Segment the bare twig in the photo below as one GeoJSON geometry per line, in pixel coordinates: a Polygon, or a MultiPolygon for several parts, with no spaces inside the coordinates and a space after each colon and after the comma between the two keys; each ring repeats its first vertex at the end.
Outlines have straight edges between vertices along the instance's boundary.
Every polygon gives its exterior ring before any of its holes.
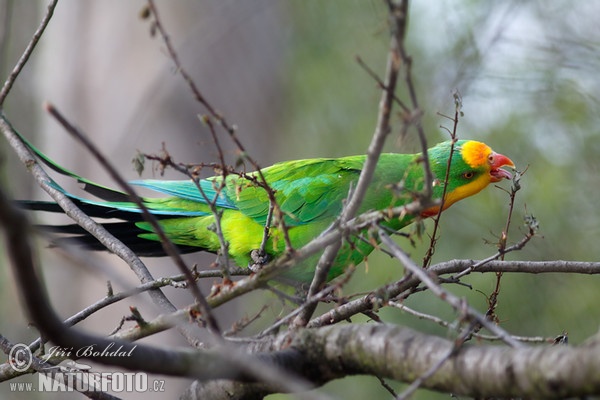
{"type": "MultiPolygon", "coordinates": [[[[456,330],[459,329],[457,325],[430,314],[423,313],[413,309],[400,302],[391,300],[387,304],[406,312],[411,315],[421,319],[433,322],[445,328],[456,330]]],[[[552,343],[553,338],[538,336],[526,336],[510,335],[517,341],[531,343],[552,343]]],[[[491,341],[501,340],[498,336],[486,335],[473,331],[472,336],[479,339],[491,341]]]]}
{"type": "Polygon", "coordinates": [[[154,0],[147,0],[148,8],[154,19],[154,23],[153,25],[159,33],[165,45],[170,58],[173,62],[178,73],[183,78],[198,102],[204,106],[212,117],[216,119],[224,129],[232,134],[235,132],[235,128],[227,122],[224,116],[219,113],[205,97],[201,92],[194,80],[181,63],[178,55],[172,43],[169,35],[164,27],[156,6],[154,0]]]}
{"type": "MultiPolygon", "coordinates": [[[[399,42],[399,51],[400,59],[404,66],[404,80],[408,90],[413,110],[410,114],[406,116],[406,128],[402,131],[405,132],[410,124],[414,124],[417,130],[423,157],[423,166],[425,177],[424,182],[423,197],[427,200],[431,198],[432,193],[433,177],[428,156],[428,149],[426,137],[421,121],[422,112],[420,108],[414,84],[412,78],[412,59],[407,53],[404,42],[399,42]]],[[[408,14],[408,6],[409,0],[400,0],[399,5],[393,0],[386,0],[390,14],[391,15],[399,14],[406,19],[408,14]]],[[[392,29],[401,31],[406,29],[407,24],[400,24],[392,25],[392,29]]],[[[393,20],[399,21],[397,17],[393,20]]],[[[397,34],[405,35],[401,32],[397,34]]]]}
{"type": "MultiPolygon", "coordinates": [[[[114,337],[110,339],[82,332],[65,326],[51,306],[47,294],[35,269],[35,254],[29,242],[30,225],[22,213],[9,200],[0,187],[0,226],[4,228],[8,252],[17,284],[23,292],[27,291],[27,295],[22,296],[26,310],[37,328],[51,341],[62,347],[78,349],[90,347],[107,349],[116,346],[129,355],[124,357],[118,355],[97,353],[86,354],[84,358],[133,370],[176,376],[192,377],[202,379],[224,379],[257,380],[267,383],[277,390],[304,391],[311,387],[309,383],[295,374],[291,374],[273,366],[282,361],[276,357],[286,358],[286,354],[273,354],[271,362],[266,362],[230,347],[217,346],[217,351],[197,351],[156,348],[143,344],[133,344],[114,337]]],[[[143,331],[148,324],[135,328],[143,331]]]]}
{"type": "MultiPolygon", "coordinates": [[[[148,6],[149,10],[154,17],[154,25],[160,34],[167,49],[168,54],[175,65],[176,69],[190,89],[197,101],[206,108],[211,118],[214,118],[227,133],[238,149],[242,157],[250,163],[257,173],[260,180],[260,185],[266,192],[270,202],[276,210],[276,215],[282,215],[278,222],[282,232],[286,246],[286,252],[291,253],[293,250],[286,225],[283,218],[283,214],[276,200],[275,193],[266,180],[262,172],[260,165],[249,155],[244,146],[237,136],[235,127],[228,122],[224,116],[217,111],[201,92],[192,77],[183,66],[180,61],[177,53],[171,42],[170,38],[162,23],[156,6],[153,0],[148,0],[148,6]]],[[[209,120],[208,115],[203,118],[209,120]]]]}
{"type": "Polygon", "coordinates": [[[439,227],[441,216],[442,216],[445,202],[452,163],[453,156],[455,149],[455,143],[457,139],[457,130],[462,104],[462,100],[460,100],[460,96],[457,91],[455,95],[456,103],[454,118],[451,118],[453,125],[452,131],[450,133],[452,141],[450,148],[449,155],[446,167],[446,173],[444,178],[441,202],[438,213],[434,218],[434,224],[433,231],[430,238],[430,244],[424,257],[422,266],[425,268],[429,266],[433,255],[434,254],[437,241],[437,234],[439,227]]]}
{"type": "MultiPolygon", "coordinates": [[[[217,208],[216,203],[222,191],[225,187],[225,178],[229,172],[225,165],[220,166],[222,179],[220,183],[213,182],[215,193],[214,197],[210,199],[200,184],[200,179],[197,172],[198,165],[188,165],[175,162],[168,153],[164,147],[163,149],[164,157],[154,156],[144,154],[144,156],[151,159],[160,161],[160,168],[163,169],[168,166],[185,175],[192,180],[198,191],[201,195],[205,203],[210,209],[212,214],[215,219],[215,227],[214,232],[218,237],[220,245],[220,252],[219,257],[225,262],[220,262],[219,265],[225,280],[230,282],[230,274],[229,255],[228,251],[229,245],[224,236],[221,224],[221,211],[217,208]]],[[[213,131],[213,126],[209,124],[211,131],[213,131]]]]}
{"type": "Polygon", "coordinates": [[[259,255],[263,255],[266,254],[266,247],[270,234],[270,227],[272,222],[274,209],[274,204],[270,202],[264,228],[263,231],[263,235],[259,249],[259,255]]]}
{"type": "Polygon", "coordinates": [[[224,237],[221,224],[221,214],[215,204],[220,194],[221,190],[225,187],[227,174],[227,169],[222,148],[219,141],[214,127],[210,118],[206,117],[202,119],[208,127],[218,152],[220,163],[221,164],[220,168],[222,179],[218,187],[215,188],[215,198],[210,202],[199,184],[199,178],[190,174],[197,188],[200,192],[207,202],[215,219],[215,230],[219,240],[221,248],[220,253],[220,257],[224,262],[219,263],[220,267],[224,274],[224,278],[228,281],[230,280],[229,273],[230,266],[229,263],[229,244],[224,237]]]}
{"type": "Polygon", "coordinates": [[[450,305],[459,312],[465,311],[465,316],[469,321],[476,322],[482,325],[487,329],[497,335],[503,338],[504,342],[513,347],[521,347],[520,343],[514,340],[503,330],[493,324],[477,311],[464,303],[464,301],[444,289],[432,279],[430,275],[422,269],[417,267],[414,263],[387,234],[384,230],[380,230],[379,234],[383,243],[387,246],[409,271],[417,277],[424,284],[438,297],[450,305]]]}
{"type": "Polygon", "coordinates": [[[348,267],[344,273],[334,285],[326,286],[323,289],[312,296],[306,298],[304,302],[287,315],[276,322],[266,329],[265,329],[257,335],[258,338],[262,338],[274,333],[282,326],[292,320],[292,318],[297,318],[304,313],[307,308],[312,307],[317,304],[322,300],[325,299],[345,284],[346,284],[356,268],[348,267]]]}
{"type": "MultiPolygon", "coordinates": [[[[154,278],[140,259],[127,247],[121,242],[79,209],[67,196],[48,183],[52,180],[41,167],[22,142],[4,115],[0,115],[0,129],[24,165],[29,169],[39,186],[50,195],[65,212],[69,216],[111,251],[127,263],[142,283],[154,281],[154,278]]],[[[148,293],[153,300],[162,310],[171,312],[177,309],[158,288],[148,293]]],[[[194,338],[186,332],[186,336],[190,342],[195,342],[194,338]]]]}
{"type": "Polygon", "coordinates": [[[375,80],[380,89],[391,92],[394,100],[402,110],[406,113],[410,113],[410,110],[404,103],[395,93],[395,90],[390,90],[386,85],[379,77],[376,72],[371,69],[362,59],[360,56],[356,56],[355,58],[357,62],[367,73],[373,80],[375,80]]]}
{"type": "Polygon", "coordinates": [[[240,320],[234,322],[231,328],[223,334],[226,337],[230,337],[240,332],[254,322],[261,318],[263,312],[269,308],[266,304],[261,307],[259,311],[255,313],[252,317],[245,317],[240,320]]]}
{"type": "Polygon", "coordinates": [[[379,381],[382,387],[388,391],[394,398],[398,395],[397,394],[393,388],[382,378],[380,376],[376,376],[376,377],[379,381]]]}
{"type": "MultiPolygon", "coordinates": [[[[402,11],[395,10],[397,6],[390,4],[390,15],[392,19],[391,39],[387,62],[385,80],[380,100],[378,118],[375,130],[367,152],[367,156],[356,185],[338,219],[333,225],[333,228],[345,223],[356,215],[367,191],[372,179],[387,136],[391,131],[390,119],[395,97],[395,91],[400,69],[400,50],[403,45],[405,35],[407,19],[406,8],[402,11]]],[[[327,279],[328,274],[334,260],[342,244],[341,239],[328,246],[320,259],[308,292],[308,297],[312,297],[321,290],[327,279]]],[[[306,307],[304,311],[294,320],[294,326],[301,327],[306,325],[316,309],[317,302],[306,307]]]]}
{"type": "MultiPolygon", "coordinates": [[[[186,276],[182,274],[164,278],[159,278],[153,281],[147,282],[131,289],[116,293],[109,293],[103,298],[79,311],[63,321],[66,326],[72,326],[84,320],[98,311],[108,306],[125,299],[147,291],[167,286],[175,286],[175,283],[186,281],[186,276]]],[[[193,275],[199,279],[217,277],[222,277],[221,271],[195,271],[193,275]]],[[[36,351],[41,343],[40,338],[28,345],[32,351],[36,351]]],[[[246,273],[246,270],[239,270],[235,273],[246,273]]]]}
{"type": "Polygon", "coordinates": [[[480,261],[469,266],[459,273],[449,278],[452,279],[457,280],[462,277],[469,274],[474,271],[481,271],[481,266],[487,264],[491,261],[496,260],[502,258],[505,254],[513,251],[520,250],[536,235],[536,231],[531,226],[528,233],[518,242],[512,245],[501,250],[487,258],[480,261]]]}
{"type": "Polygon", "coordinates": [[[15,66],[0,91],[0,109],[2,108],[3,104],[19,74],[27,62],[37,44],[51,19],[55,8],[59,0],[53,0],[49,5],[45,14],[38,28],[15,66]]]}
{"type": "MultiPolygon", "coordinates": [[[[509,209],[504,229],[501,233],[498,243],[498,252],[501,253],[499,259],[504,261],[505,252],[508,239],[508,234],[511,223],[515,203],[516,193],[521,189],[520,181],[522,174],[521,172],[515,171],[513,178],[513,183],[509,192],[509,209]]],[[[491,321],[499,322],[499,319],[496,315],[496,311],[498,304],[498,299],[500,292],[501,281],[503,274],[499,271],[496,275],[496,282],[495,287],[492,293],[488,298],[488,310],[486,314],[491,321]]]]}
{"type": "Polygon", "coordinates": [[[220,333],[220,329],[211,309],[206,300],[199,287],[195,282],[193,277],[189,269],[181,257],[178,250],[167,236],[155,217],[150,212],[145,205],[142,200],[126,181],[122,178],[120,174],[104,156],[83,133],[73,125],[51,104],[47,103],[46,109],[65,129],[70,134],[86,147],[89,152],[96,158],[107,171],[119,186],[127,193],[130,198],[141,210],[146,221],[150,223],[154,231],[158,236],[165,252],[173,259],[182,273],[186,275],[190,288],[196,300],[199,304],[208,327],[217,337],[220,333]]]}

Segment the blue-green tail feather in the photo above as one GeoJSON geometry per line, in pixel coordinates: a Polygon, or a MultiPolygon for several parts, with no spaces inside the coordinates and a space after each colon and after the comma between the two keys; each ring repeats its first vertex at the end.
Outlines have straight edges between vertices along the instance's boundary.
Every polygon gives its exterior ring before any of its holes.
{"type": "MultiPolygon", "coordinates": [[[[140,237],[149,232],[138,225],[144,219],[140,209],[126,193],[103,186],[80,176],[58,164],[39,150],[17,132],[22,141],[36,157],[53,171],[83,184],[83,190],[98,199],[84,198],[68,192],[55,179],[50,178],[49,185],[69,198],[83,211],[91,217],[103,219],[121,220],[121,222],[106,221],[101,224],[137,254],[143,256],[165,256],[164,252],[159,242],[140,237]]],[[[236,208],[214,185],[214,181],[204,180],[199,183],[204,195],[198,189],[193,181],[173,181],[137,180],[130,183],[134,186],[146,188],[173,197],[151,198],[143,198],[144,203],[152,214],[161,220],[185,217],[199,217],[211,215],[210,208],[206,205],[207,201],[214,201],[217,207],[236,208]]],[[[105,250],[105,247],[86,231],[75,223],[64,225],[38,225],[46,231],[62,234],[54,242],[59,243],[64,242],[77,244],[93,250],[105,250]]],[[[65,212],[57,203],[50,201],[41,201],[23,200],[17,202],[21,207],[26,209],[61,213],[65,212]]],[[[180,252],[185,253],[203,250],[198,247],[179,245],[180,252]]]]}
{"type": "MultiPolygon", "coordinates": [[[[90,216],[105,218],[124,218],[128,213],[135,214],[140,214],[141,210],[136,204],[132,202],[126,193],[103,186],[80,176],[73,172],[61,166],[38,149],[19,133],[15,131],[30,151],[47,166],[61,175],[74,179],[83,185],[82,190],[102,200],[87,199],[70,193],[54,180],[50,180],[49,185],[61,192],[87,211],[91,212],[90,216]]],[[[196,186],[192,181],[169,181],[147,180],[130,181],[131,185],[148,188],[157,192],[204,204],[207,203],[196,186]]],[[[154,203],[149,199],[145,203],[151,213],[159,217],[201,216],[210,214],[206,211],[190,210],[173,208],[167,209],[153,207],[154,203]]],[[[216,198],[217,207],[235,208],[222,193],[218,197],[212,181],[204,180],[199,183],[210,202],[216,198]]],[[[52,202],[38,201],[21,201],[20,204],[29,209],[57,212],[63,212],[59,206],[52,202]]],[[[140,219],[132,216],[135,220],[140,219]]]]}

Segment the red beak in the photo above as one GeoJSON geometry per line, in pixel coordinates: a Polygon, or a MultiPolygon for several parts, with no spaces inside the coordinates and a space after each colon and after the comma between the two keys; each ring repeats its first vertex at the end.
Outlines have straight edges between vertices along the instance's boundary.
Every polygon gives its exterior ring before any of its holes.
{"type": "Polygon", "coordinates": [[[501,167],[506,166],[513,168],[515,168],[514,162],[507,157],[501,154],[493,152],[492,155],[492,160],[490,163],[491,170],[490,171],[491,178],[491,182],[497,182],[503,179],[512,179],[512,174],[505,170],[501,169],[501,167]]]}

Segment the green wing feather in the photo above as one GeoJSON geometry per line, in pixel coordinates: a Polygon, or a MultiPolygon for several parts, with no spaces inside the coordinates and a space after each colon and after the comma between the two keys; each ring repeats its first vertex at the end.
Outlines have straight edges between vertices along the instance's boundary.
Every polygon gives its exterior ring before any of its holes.
{"type": "MultiPolygon", "coordinates": [[[[262,170],[262,174],[269,185],[274,191],[277,203],[285,216],[284,222],[290,227],[309,223],[321,219],[332,219],[338,215],[342,207],[342,200],[347,197],[350,183],[356,181],[364,162],[364,156],[358,156],[341,159],[318,159],[302,160],[279,163],[262,170]]],[[[235,204],[238,210],[258,223],[264,226],[268,214],[269,200],[266,190],[255,183],[238,177],[230,177],[227,181],[227,196],[231,202],[235,204]]],[[[260,179],[257,173],[253,173],[256,179],[260,179]]]]}

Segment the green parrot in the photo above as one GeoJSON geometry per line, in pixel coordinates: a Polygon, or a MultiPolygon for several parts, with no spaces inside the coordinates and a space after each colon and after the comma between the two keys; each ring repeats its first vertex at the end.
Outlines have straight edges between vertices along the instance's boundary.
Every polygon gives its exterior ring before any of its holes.
{"type": "MultiPolygon", "coordinates": [[[[257,184],[260,178],[256,171],[243,176],[233,174],[213,176],[199,181],[200,191],[193,180],[137,180],[129,183],[134,186],[145,188],[167,196],[143,199],[144,204],[158,219],[167,236],[185,253],[200,251],[218,253],[221,247],[215,228],[215,217],[208,204],[212,202],[221,215],[220,220],[223,237],[228,243],[229,257],[242,267],[253,264],[252,251],[260,249],[270,204],[266,190],[257,184]]],[[[350,189],[355,187],[366,158],[365,154],[338,158],[320,158],[281,162],[261,170],[265,180],[272,189],[293,247],[300,248],[328,228],[340,214],[350,189]]],[[[59,166],[28,143],[31,150],[54,170],[85,183],[84,189],[101,200],[91,200],[68,193],[53,181],[52,185],[66,194],[86,213],[95,218],[120,220],[103,222],[105,227],[140,256],[164,256],[163,249],[149,223],[144,221],[139,209],[125,193],[95,184],[59,166]]],[[[455,142],[443,207],[447,208],[456,202],[479,192],[491,183],[511,178],[511,174],[501,167],[514,167],[514,163],[507,157],[494,151],[484,143],[471,140],[460,140],[455,142]]],[[[371,183],[359,211],[384,210],[411,202],[424,185],[424,172],[421,153],[413,154],[381,154],[371,183]]],[[[349,236],[342,247],[329,272],[329,280],[343,273],[348,265],[361,263],[374,249],[372,241],[349,236]]],[[[434,199],[441,199],[452,145],[450,140],[427,149],[434,180],[432,190],[434,199]]],[[[285,242],[280,223],[272,220],[265,248],[266,257],[272,260],[285,252],[285,242]]],[[[91,249],[105,249],[102,245],[77,225],[63,225],[50,228],[67,235],[67,240],[75,240],[91,249]]],[[[401,229],[418,217],[425,218],[439,214],[439,207],[432,207],[421,212],[419,216],[407,215],[387,219],[381,224],[394,231],[401,229]]],[[[312,278],[318,255],[285,273],[286,278],[308,283],[312,278]]],[[[63,211],[56,203],[43,201],[21,201],[21,205],[30,209],[57,212],[63,211]]]]}

